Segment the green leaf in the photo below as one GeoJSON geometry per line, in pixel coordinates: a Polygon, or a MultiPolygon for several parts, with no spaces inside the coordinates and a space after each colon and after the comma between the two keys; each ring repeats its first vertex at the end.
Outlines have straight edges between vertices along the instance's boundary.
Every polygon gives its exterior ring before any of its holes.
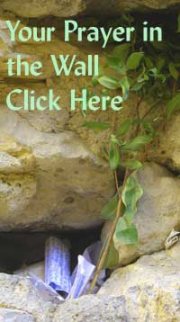
{"type": "Polygon", "coordinates": [[[153,60],[152,62],[152,57],[146,56],[145,57],[145,63],[148,69],[149,67],[149,69],[153,68],[154,64],[153,60]]]}
{"type": "Polygon", "coordinates": [[[106,130],[110,128],[110,125],[108,123],[95,121],[85,121],[83,125],[83,127],[97,131],[102,131],[106,130]]]}
{"type": "Polygon", "coordinates": [[[106,269],[112,269],[116,266],[118,265],[119,261],[119,254],[117,250],[115,249],[113,241],[110,246],[110,249],[108,255],[107,255],[105,263],[103,268],[106,269]]]}
{"type": "Polygon", "coordinates": [[[127,66],[128,70],[134,70],[138,68],[144,55],[144,53],[142,52],[135,52],[133,53],[129,56],[129,57],[127,61],[127,66]]]}
{"type": "Polygon", "coordinates": [[[129,91],[130,86],[129,81],[127,77],[123,77],[120,81],[119,84],[120,82],[120,86],[122,90],[124,100],[125,99],[127,99],[129,91]]]}
{"type": "Polygon", "coordinates": [[[144,85],[144,84],[142,81],[141,83],[137,83],[131,87],[131,91],[133,91],[137,92],[141,90],[144,85]]]}
{"type": "Polygon", "coordinates": [[[167,106],[167,114],[169,118],[175,110],[180,109],[180,93],[179,93],[175,95],[169,102],[167,106]]]}
{"type": "Polygon", "coordinates": [[[116,136],[117,135],[112,134],[111,137],[111,142],[116,143],[118,145],[119,145],[119,141],[116,136]]]}
{"type": "Polygon", "coordinates": [[[98,85],[98,81],[97,77],[93,77],[92,80],[92,82],[93,86],[97,86],[98,85]]]}
{"type": "Polygon", "coordinates": [[[125,162],[124,165],[125,167],[131,170],[136,170],[142,168],[142,166],[143,166],[141,162],[137,160],[129,160],[125,162]]]}
{"type": "Polygon", "coordinates": [[[172,77],[176,80],[178,80],[179,76],[179,73],[175,66],[175,64],[171,63],[169,65],[169,71],[172,77]]]}
{"type": "Polygon", "coordinates": [[[120,45],[116,47],[115,48],[113,51],[113,55],[116,56],[121,63],[122,64],[124,64],[126,60],[131,47],[131,45],[129,44],[124,44],[120,45]]]}
{"type": "Polygon", "coordinates": [[[122,193],[122,200],[125,206],[128,207],[133,208],[135,207],[138,200],[142,197],[143,193],[142,187],[140,185],[138,181],[134,175],[133,173],[132,176],[131,174],[127,180],[125,187],[122,193]]]}
{"type": "Polygon", "coordinates": [[[180,13],[178,16],[178,23],[177,32],[180,33],[180,13]]]}
{"type": "Polygon", "coordinates": [[[161,71],[162,69],[165,65],[166,61],[165,57],[161,56],[160,55],[157,59],[156,65],[158,70],[161,71]]]}
{"type": "Polygon", "coordinates": [[[152,137],[148,135],[143,135],[145,136],[141,135],[143,136],[138,136],[129,142],[128,142],[124,145],[122,147],[123,150],[137,151],[145,146],[146,144],[151,142],[152,138],[152,137]]]}
{"type": "Polygon", "coordinates": [[[106,76],[102,76],[98,78],[98,82],[103,86],[109,89],[114,90],[120,88],[120,86],[119,82],[115,79],[111,77],[106,76]]]}
{"type": "Polygon", "coordinates": [[[123,244],[128,245],[132,245],[137,243],[138,241],[138,234],[136,226],[133,224],[131,225],[127,228],[123,230],[122,231],[121,226],[118,222],[115,233],[115,238],[116,236],[117,240],[123,244]]]}
{"type": "Polygon", "coordinates": [[[120,61],[118,57],[110,56],[107,57],[107,62],[108,66],[113,68],[117,70],[121,66],[120,61]]]}
{"type": "Polygon", "coordinates": [[[117,135],[122,136],[124,136],[129,130],[132,124],[132,120],[128,119],[129,120],[125,120],[120,126],[117,130],[117,135]]]}
{"type": "Polygon", "coordinates": [[[147,121],[144,121],[144,119],[141,123],[147,134],[148,134],[153,138],[154,138],[156,134],[156,130],[155,129],[152,125],[151,122],[147,121]]]}
{"type": "Polygon", "coordinates": [[[111,198],[109,202],[104,206],[101,212],[101,216],[106,220],[113,220],[116,214],[117,207],[118,203],[118,198],[117,194],[112,198],[111,198]]]}
{"type": "Polygon", "coordinates": [[[125,217],[124,219],[124,216],[120,218],[117,225],[118,231],[126,230],[132,223],[128,222],[128,219],[127,221],[125,217]]]}
{"type": "Polygon", "coordinates": [[[120,163],[120,157],[119,148],[117,144],[113,142],[112,141],[110,145],[109,158],[109,162],[111,170],[115,170],[119,167],[120,163]]]}
{"type": "Polygon", "coordinates": [[[154,77],[155,79],[157,77],[158,73],[158,69],[155,67],[153,68],[148,71],[149,75],[154,77]]]}
{"type": "MultiPolygon", "coordinates": [[[[125,209],[124,214],[122,219],[126,222],[127,226],[131,224],[134,217],[137,211],[137,203],[142,196],[143,194],[143,190],[134,174],[132,174],[127,180],[126,185],[122,193],[122,199],[124,206],[125,204],[125,209]]],[[[127,228],[129,226],[125,227],[127,228]]]]}

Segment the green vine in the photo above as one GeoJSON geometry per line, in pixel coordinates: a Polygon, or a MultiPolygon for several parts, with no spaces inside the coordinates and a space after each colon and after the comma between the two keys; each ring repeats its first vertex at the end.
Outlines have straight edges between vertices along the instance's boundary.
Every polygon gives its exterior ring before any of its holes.
{"type": "MultiPolygon", "coordinates": [[[[157,128],[156,123],[157,119],[162,123],[170,118],[172,114],[180,108],[180,93],[178,89],[179,73],[180,62],[179,47],[177,44],[177,37],[180,30],[180,19],[178,16],[178,26],[176,25],[173,33],[166,34],[167,39],[161,43],[146,44],[142,43],[137,33],[132,44],[123,44],[114,48],[111,53],[107,55],[106,65],[101,75],[97,78],[93,80],[94,85],[100,84],[109,95],[114,91],[120,91],[122,97],[124,102],[135,96],[139,98],[135,107],[135,115],[131,118],[126,119],[121,125],[104,123],[100,120],[96,122],[86,121],[84,124],[87,128],[101,131],[105,131],[108,129],[110,133],[109,140],[106,145],[106,156],[109,161],[109,165],[114,174],[116,190],[116,193],[103,209],[101,214],[104,219],[112,222],[111,228],[103,247],[90,290],[93,290],[100,271],[105,267],[114,267],[118,262],[118,256],[113,244],[114,238],[121,243],[128,245],[132,245],[138,243],[138,232],[134,222],[134,217],[137,211],[138,200],[143,196],[143,191],[137,179],[137,173],[146,159],[146,149],[148,145],[152,143],[157,134],[157,128]],[[125,169],[125,174],[123,184],[119,188],[118,177],[118,170],[120,167],[125,169]],[[141,107],[143,102],[148,102],[150,108],[142,114],[141,107]],[[153,114],[158,111],[158,117],[153,114]]],[[[127,24],[134,22],[133,17],[126,15],[124,19],[127,24]]]]}

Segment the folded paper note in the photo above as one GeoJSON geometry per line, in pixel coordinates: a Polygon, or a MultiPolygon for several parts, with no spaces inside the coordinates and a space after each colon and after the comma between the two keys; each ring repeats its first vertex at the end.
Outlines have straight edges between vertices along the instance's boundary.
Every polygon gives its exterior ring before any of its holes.
{"type": "Polygon", "coordinates": [[[78,258],[78,264],[74,274],[73,275],[73,284],[69,295],[68,298],[77,298],[81,296],[84,292],[85,291],[90,280],[95,270],[95,265],[92,264],[83,257],[84,256],[79,255],[78,258]]]}
{"type": "Polygon", "coordinates": [[[47,241],[46,243],[45,256],[45,283],[50,286],[56,291],[66,296],[69,294],[71,287],[71,283],[70,260],[70,252],[68,247],[66,243],[54,237],[50,237],[47,241]]]}

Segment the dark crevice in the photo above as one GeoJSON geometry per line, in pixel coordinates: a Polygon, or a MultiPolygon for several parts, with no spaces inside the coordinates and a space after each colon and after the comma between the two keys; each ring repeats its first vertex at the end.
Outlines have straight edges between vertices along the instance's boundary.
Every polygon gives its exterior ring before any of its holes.
{"type": "Polygon", "coordinates": [[[45,243],[49,236],[56,236],[61,239],[66,239],[69,241],[70,245],[72,263],[72,267],[76,263],[78,255],[83,253],[84,249],[94,242],[100,239],[101,226],[93,229],[62,232],[53,231],[28,233],[16,232],[0,233],[0,272],[11,273],[21,268],[43,260],[44,259],[45,243]]]}

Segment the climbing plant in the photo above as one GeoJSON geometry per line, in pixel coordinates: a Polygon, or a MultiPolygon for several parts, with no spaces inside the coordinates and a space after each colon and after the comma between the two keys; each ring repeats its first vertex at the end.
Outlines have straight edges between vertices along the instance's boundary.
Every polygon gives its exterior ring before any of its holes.
{"type": "MultiPolygon", "coordinates": [[[[118,263],[118,258],[117,253],[113,245],[114,238],[124,244],[129,245],[138,243],[138,232],[134,222],[134,217],[137,211],[137,205],[139,200],[143,194],[143,190],[138,180],[137,172],[142,167],[146,157],[145,153],[147,146],[153,142],[154,138],[158,135],[158,131],[156,127],[156,122],[158,118],[163,124],[168,121],[172,114],[180,108],[180,93],[178,89],[180,60],[179,49],[177,38],[180,31],[180,19],[178,16],[177,23],[173,28],[177,29],[166,34],[166,39],[161,43],[143,43],[138,36],[138,22],[136,28],[137,32],[134,37],[134,41],[130,44],[125,43],[114,47],[110,54],[107,54],[106,65],[100,76],[93,80],[94,85],[100,84],[103,88],[103,93],[105,92],[109,95],[114,91],[120,91],[124,103],[134,96],[138,98],[134,108],[134,114],[131,118],[127,118],[119,127],[116,117],[113,124],[104,123],[100,120],[94,122],[86,120],[83,126],[98,131],[104,131],[109,130],[109,139],[105,147],[105,155],[108,160],[110,168],[114,174],[116,193],[103,209],[101,214],[104,219],[112,221],[111,228],[104,244],[91,288],[93,289],[100,271],[103,267],[112,267],[118,263]],[[119,167],[125,169],[124,181],[120,187],[118,180],[118,171],[119,167]],[[143,102],[147,102],[150,107],[144,114],[140,113],[143,102]],[[158,112],[158,116],[154,117],[154,111],[158,112]]],[[[125,15],[123,18],[125,23],[130,24],[134,21],[134,17],[125,15]]]]}

